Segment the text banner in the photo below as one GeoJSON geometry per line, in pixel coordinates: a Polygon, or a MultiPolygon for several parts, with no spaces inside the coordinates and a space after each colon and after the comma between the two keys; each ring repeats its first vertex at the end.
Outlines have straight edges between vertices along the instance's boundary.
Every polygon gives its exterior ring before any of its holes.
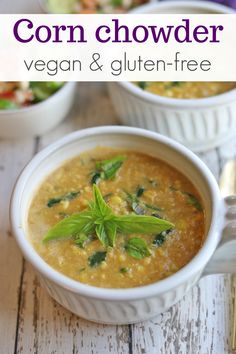
{"type": "Polygon", "coordinates": [[[0,15],[0,81],[7,81],[236,81],[236,72],[235,68],[236,58],[236,15],[180,15],[150,15],[129,14],[125,15],[24,15],[0,15]]]}

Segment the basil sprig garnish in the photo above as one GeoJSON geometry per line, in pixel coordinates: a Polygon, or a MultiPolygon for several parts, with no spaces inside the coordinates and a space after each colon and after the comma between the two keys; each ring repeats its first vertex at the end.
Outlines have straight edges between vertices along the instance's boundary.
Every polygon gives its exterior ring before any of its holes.
{"type": "MultiPolygon", "coordinates": [[[[93,194],[94,200],[90,204],[88,209],[77,214],[68,217],[60,221],[49,230],[43,239],[44,242],[63,239],[71,237],[78,240],[78,235],[82,234],[87,236],[95,234],[104,247],[110,246],[113,247],[115,243],[117,232],[120,232],[126,234],[157,234],[167,230],[171,229],[175,226],[168,221],[153,216],[139,215],[121,215],[119,216],[114,214],[109,206],[105,201],[98,187],[94,183],[93,188],[93,194]]],[[[83,236],[83,241],[86,239],[83,236]]]]}

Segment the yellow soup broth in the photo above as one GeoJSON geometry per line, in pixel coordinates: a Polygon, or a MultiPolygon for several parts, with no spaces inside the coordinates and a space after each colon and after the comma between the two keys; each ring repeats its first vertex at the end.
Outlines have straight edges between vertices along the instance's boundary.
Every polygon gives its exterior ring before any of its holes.
{"type": "Polygon", "coordinates": [[[155,158],[138,152],[127,150],[121,150],[105,147],[98,147],[66,162],[45,179],[37,191],[29,208],[28,221],[28,231],[29,237],[38,254],[51,266],[58,271],[75,280],[98,287],[113,288],[130,288],[152,283],[165,278],[176,272],[188,263],[196,254],[202,246],[204,239],[204,213],[198,192],[190,181],[178,171],[162,161],[155,158]],[[91,180],[95,181],[96,162],[110,159],[122,155],[125,159],[113,178],[96,181],[105,201],[116,215],[133,215],[140,212],[170,221],[175,226],[172,230],[158,234],[144,234],[138,235],[118,233],[114,247],[104,247],[95,235],[91,235],[83,245],[76,244],[73,237],[45,242],[42,241],[49,229],[61,220],[73,214],[87,209],[89,204],[93,201],[93,188],[91,180]],[[149,254],[140,259],[135,258],[127,252],[126,244],[132,236],[145,240],[148,248],[149,254]],[[89,258],[99,251],[106,255],[105,259],[94,266],[89,265],[89,258]]]}
{"type": "Polygon", "coordinates": [[[193,99],[206,98],[211,96],[215,96],[226,92],[236,88],[236,82],[138,82],[137,85],[144,90],[150,92],[154,94],[171,98],[184,99],[193,99]]]}

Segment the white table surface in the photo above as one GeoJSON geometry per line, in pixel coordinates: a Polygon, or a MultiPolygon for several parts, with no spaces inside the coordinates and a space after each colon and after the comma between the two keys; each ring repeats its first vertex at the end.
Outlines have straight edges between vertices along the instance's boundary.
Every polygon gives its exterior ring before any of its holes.
{"type": "MultiPolygon", "coordinates": [[[[120,326],[110,326],[94,324],[79,318],[73,315],[54,302],[40,286],[36,274],[29,264],[22,257],[10,230],[8,214],[9,201],[12,189],[19,172],[35,153],[50,143],[73,130],[92,126],[108,124],[119,124],[104,85],[99,83],[78,83],[78,95],[73,109],[65,121],[52,132],[42,137],[16,141],[0,140],[0,248],[1,252],[0,261],[0,354],[27,353],[50,354],[93,354],[220,354],[230,354],[232,299],[231,276],[211,276],[203,278],[186,296],[183,300],[164,313],[152,320],[134,325],[120,326]]],[[[225,162],[236,155],[236,138],[223,146],[200,155],[218,179],[222,167],[225,162]]],[[[0,13],[10,13],[19,12],[23,13],[38,12],[36,1],[0,0],[0,13]]]]}

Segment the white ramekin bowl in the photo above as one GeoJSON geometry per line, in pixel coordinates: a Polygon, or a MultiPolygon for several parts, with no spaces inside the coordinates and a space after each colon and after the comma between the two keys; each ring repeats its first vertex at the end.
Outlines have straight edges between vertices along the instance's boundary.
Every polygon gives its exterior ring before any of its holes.
{"type": "MultiPolygon", "coordinates": [[[[182,143],[194,151],[203,151],[218,146],[236,135],[236,89],[230,91],[213,97],[198,99],[174,99],[156,95],[143,90],[129,82],[110,82],[108,87],[116,112],[121,121],[126,125],[148,129],[170,137],[182,143]]],[[[185,13],[189,14],[206,13],[222,13],[226,14],[233,13],[232,9],[215,3],[203,1],[166,1],[160,3],[145,5],[135,9],[131,12],[136,14],[147,13],[185,13]]]]}
{"type": "Polygon", "coordinates": [[[229,251],[225,252],[222,244],[235,239],[236,215],[236,197],[232,197],[222,200],[215,178],[201,160],[183,146],[161,135],[138,128],[108,126],[78,131],[66,136],[57,142],[51,145],[36,155],[23,171],[17,182],[13,193],[10,212],[12,229],[16,239],[26,259],[34,266],[40,277],[42,284],[53,298],[66,308],[78,315],[89,320],[103,323],[118,324],[132,323],[148,319],[164,311],[182,298],[185,294],[199,279],[203,273],[226,272],[231,272],[235,269],[236,249],[231,256],[229,251]],[[127,289],[111,289],[99,288],[80,283],[63,275],[52,268],[37,254],[27,236],[27,219],[28,211],[33,195],[45,177],[66,160],[98,145],[117,147],[124,147],[146,153],[159,158],[177,168],[191,180],[199,191],[206,210],[206,238],[203,246],[195,257],[188,264],[175,274],[161,281],[145,286],[127,289]]]}
{"type": "Polygon", "coordinates": [[[31,136],[40,136],[51,130],[63,120],[69,111],[73,103],[76,86],[76,82],[68,82],[55,93],[45,100],[39,103],[23,108],[7,110],[0,110],[0,138],[21,138],[31,136]]]}

